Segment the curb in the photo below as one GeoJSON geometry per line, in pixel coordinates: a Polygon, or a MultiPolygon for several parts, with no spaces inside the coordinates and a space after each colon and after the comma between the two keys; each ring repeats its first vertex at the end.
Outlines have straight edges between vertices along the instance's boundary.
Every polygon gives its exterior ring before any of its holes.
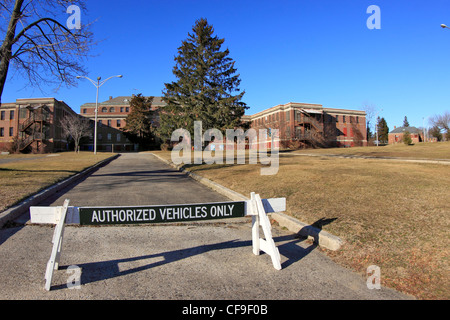
{"type": "MultiPolygon", "coordinates": [[[[333,251],[339,250],[343,243],[343,242],[340,238],[320,229],[302,222],[295,218],[280,212],[275,212],[270,214],[271,218],[277,222],[281,227],[285,227],[290,231],[304,237],[310,238],[320,246],[333,251]]],[[[163,162],[180,171],[197,181],[234,201],[245,201],[250,199],[239,193],[225,187],[219,184],[201,176],[183,169],[183,165],[176,165],[169,161],[153,153],[149,153],[151,154],[163,162]]]]}
{"type": "Polygon", "coordinates": [[[21,202],[11,207],[0,213],[0,228],[2,228],[6,223],[15,219],[26,212],[32,206],[37,204],[45,199],[51,195],[59,191],[69,185],[91,173],[95,170],[102,166],[119,157],[120,153],[113,156],[103,160],[90,167],[47,188],[27,198],[21,202]]]}

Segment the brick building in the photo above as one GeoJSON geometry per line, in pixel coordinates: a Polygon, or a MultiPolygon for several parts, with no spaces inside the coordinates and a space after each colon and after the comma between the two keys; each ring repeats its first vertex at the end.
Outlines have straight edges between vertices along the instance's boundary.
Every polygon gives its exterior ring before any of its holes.
{"type": "Polygon", "coordinates": [[[319,104],[297,103],[290,102],[270,108],[250,116],[246,116],[243,120],[251,122],[251,127],[255,129],[279,129],[280,148],[323,147],[342,147],[367,146],[365,112],[361,111],[342,109],[324,108],[319,104]]]}
{"type": "MultiPolygon", "coordinates": [[[[280,148],[316,147],[342,147],[367,146],[365,112],[352,110],[325,108],[320,104],[294,103],[290,102],[270,108],[252,115],[245,115],[242,120],[249,122],[253,129],[279,129],[280,148]]],[[[0,124],[0,148],[5,149],[13,142],[14,138],[21,141],[19,150],[25,152],[54,152],[68,149],[68,145],[58,123],[66,114],[76,114],[66,103],[52,98],[40,98],[38,99],[17,99],[15,103],[5,103],[0,106],[1,113],[0,124]]],[[[136,151],[138,146],[129,141],[123,132],[126,122],[126,118],[130,112],[130,102],[133,96],[118,96],[98,104],[98,124],[97,151],[111,152],[136,151]]],[[[85,103],[80,108],[80,115],[94,121],[95,117],[95,103],[85,103]]],[[[157,111],[166,105],[160,97],[153,97],[152,110],[157,111]]],[[[93,136],[94,128],[92,134],[81,146],[82,150],[93,150],[94,141],[93,136]]],[[[159,119],[159,113],[155,112],[153,122],[158,127],[159,119]]],[[[269,135],[266,140],[270,140],[270,130],[269,135]]]]}
{"type": "Polygon", "coordinates": [[[413,144],[421,142],[425,141],[423,140],[423,131],[415,127],[394,127],[394,130],[390,131],[388,137],[388,144],[404,143],[403,142],[403,137],[405,132],[409,132],[413,144]]]}
{"type": "Polygon", "coordinates": [[[66,138],[63,134],[61,128],[58,124],[61,119],[68,114],[77,115],[65,102],[50,98],[34,98],[32,99],[18,99],[12,103],[4,103],[0,105],[0,149],[5,150],[9,150],[15,143],[21,152],[26,152],[43,153],[54,152],[68,149],[66,138]]]}
{"type": "MultiPolygon", "coordinates": [[[[101,152],[104,151],[109,152],[136,151],[138,150],[138,146],[129,141],[123,133],[123,129],[126,124],[126,118],[130,112],[130,102],[133,96],[120,96],[115,98],[111,97],[107,100],[98,104],[98,112],[97,119],[98,123],[97,132],[97,151],[101,152]]],[[[80,108],[80,115],[95,121],[95,103],[85,103],[80,108]]],[[[152,110],[155,111],[166,104],[161,99],[161,97],[154,97],[152,104],[152,110]]],[[[94,141],[92,133],[88,143],[86,143],[82,146],[82,150],[93,150],[94,141]]],[[[160,116],[156,113],[154,117],[155,126],[157,124],[160,116]]]]}

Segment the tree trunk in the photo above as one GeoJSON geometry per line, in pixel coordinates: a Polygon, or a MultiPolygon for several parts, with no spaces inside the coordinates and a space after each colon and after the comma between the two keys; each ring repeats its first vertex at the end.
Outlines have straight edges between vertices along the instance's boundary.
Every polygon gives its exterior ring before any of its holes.
{"type": "Polygon", "coordinates": [[[1,98],[6,80],[10,62],[12,57],[12,48],[14,41],[16,30],[17,23],[22,14],[21,10],[24,0],[16,0],[4,41],[0,49],[0,104],[1,102],[1,98]]]}

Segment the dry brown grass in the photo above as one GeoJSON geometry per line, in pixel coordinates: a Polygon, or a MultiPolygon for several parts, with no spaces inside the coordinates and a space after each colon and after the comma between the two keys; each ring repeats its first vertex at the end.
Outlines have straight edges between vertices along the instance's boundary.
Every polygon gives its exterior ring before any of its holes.
{"type": "Polygon", "coordinates": [[[343,148],[310,149],[295,151],[295,153],[306,154],[322,154],[345,155],[367,156],[376,157],[396,157],[407,158],[430,159],[450,159],[450,141],[445,142],[431,143],[420,143],[413,145],[406,145],[402,143],[394,144],[395,145],[365,147],[343,148]]]}
{"type": "Polygon", "coordinates": [[[17,160],[26,159],[28,160],[16,161],[3,164],[0,163],[0,212],[29,196],[53,184],[79,172],[88,167],[93,165],[98,162],[111,156],[111,153],[99,153],[95,155],[91,152],[81,152],[78,154],[71,152],[55,154],[49,156],[45,155],[15,155],[1,156],[0,160],[5,159],[12,159],[17,160]]]}
{"type": "MultiPolygon", "coordinates": [[[[449,284],[450,275],[448,264],[449,251],[450,209],[450,166],[444,165],[402,163],[376,160],[304,157],[286,154],[280,157],[280,168],[278,174],[271,176],[260,176],[260,165],[202,165],[190,167],[190,170],[243,194],[249,196],[250,192],[260,193],[262,197],[287,197],[287,213],[304,222],[311,224],[322,219],[330,221],[323,229],[342,238],[346,242],[340,251],[335,252],[325,251],[335,261],[358,272],[364,276],[368,265],[376,265],[380,267],[382,285],[390,287],[415,296],[420,299],[450,299],[449,284]]],[[[170,152],[160,154],[170,160],[170,152]]]]}

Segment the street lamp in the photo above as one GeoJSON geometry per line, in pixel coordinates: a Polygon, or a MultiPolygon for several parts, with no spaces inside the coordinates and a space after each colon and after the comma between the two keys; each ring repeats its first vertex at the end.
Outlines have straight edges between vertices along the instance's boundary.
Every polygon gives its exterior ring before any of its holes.
{"type": "Polygon", "coordinates": [[[95,122],[94,127],[95,125],[94,136],[94,153],[96,156],[97,152],[97,122],[98,106],[98,102],[99,88],[105,83],[112,78],[117,77],[117,78],[121,78],[124,76],[120,75],[115,75],[117,76],[112,76],[100,82],[101,78],[102,77],[97,77],[97,81],[96,82],[93,80],[87,77],[83,76],[76,76],[77,79],[84,78],[90,81],[96,88],[96,99],[95,118],[95,122]]]}
{"type": "Polygon", "coordinates": [[[444,28],[450,29],[449,27],[444,24],[441,24],[441,27],[444,28]]]}

